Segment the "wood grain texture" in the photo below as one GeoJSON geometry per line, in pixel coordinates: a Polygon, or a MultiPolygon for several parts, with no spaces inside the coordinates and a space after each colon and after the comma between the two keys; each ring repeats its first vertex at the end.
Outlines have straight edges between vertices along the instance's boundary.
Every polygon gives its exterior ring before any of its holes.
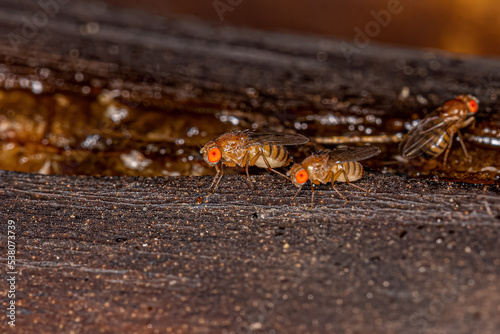
{"type": "MultiPolygon", "coordinates": [[[[356,184],[371,190],[368,194],[346,185],[337,186],[348,201],[343,200],[328,186],[319,187],[315,209],[309,209],[310,191],[303,191],[294,204],[289,203],[296,187],[275,176],[256,176],[256,190],[249,190],[244,176],[225,176],[218,192],[201,205],[195,205],[197,197],[205,195],[211,177],[175,178],[110,178],[47,176],[1,172],[0,193],[2,200],[2,240],[8,218],[16,222],[18,282],[17,290],[19,327],[29,332],[42,328],[45,332],[122,332],[153,333],[167,330],[182,333],[244,332],[340,332],[417,333],[423,330],[492,333],[500,327],[498,318],[500,266],[499,255],[500,199],[498,187],[416,180],[370,172],[356,184]]],[[[7,253],[3,240],[0,252],[7,253]]]]}
{"type": "Polygon", "coordinates": [[[29,76],[51,86],[59,79],[55,89],[81,91],[83,85],[128,90],[133,93],[130,99],[174,107],[180,102],[186,108],[186,101],[208,110],[213,106],[252,111],[276,116],[286,120],[287,110],[292,111],[297,107],[308,109],[328,109],[331,105],[323,101],[335,98],[345,103],[345,109],[378,115],[410,114],[422,110],[422,104],[415,99],[419,95],[431,105],[438,105],[448,99],[465,92],[476,95],[481,102],[479,117],[492,117],[497,121],[500,116],[491,107],[498,105],[497,96],[500,92],[500,63],[494,59],[466,57],[435,51],[372,46],[362,48],[347,58],[341,47],[343,41],[311,36],[304,36],[215,26],[203,22],[163,18],[107,5],[76,0],[60,7],[56,16],[31,39],[14,49],[7,33],[16,33],[22,37],[22,17],[28,18],[41,9],[37,3],[29,1],[6,0],[1,4],[5,10],[0,13],[0,29],[6,33],[0,36],[0,62],[8,64],[15,73],[9,77],[14,82],[17,76],[29,76]],[[405,86],[409,89],[410,99],[400,101],[398,97],[405,86]],[[51,73],[45,77],[36,72],[36,68],[47,68],[51,73]],[[153,98],[154,92],[161,92],[162,98],[153,98]],[[76,80],[76,73],[83,74],[83,80],[76,80]]]}

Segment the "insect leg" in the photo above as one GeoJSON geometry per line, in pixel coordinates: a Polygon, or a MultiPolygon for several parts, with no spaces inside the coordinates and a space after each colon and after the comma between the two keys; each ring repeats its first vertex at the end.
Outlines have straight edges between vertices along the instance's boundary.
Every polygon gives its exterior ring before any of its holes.
{"type": "Polygon", "coordinates": [[[361,187],[354,184],[350,183],[348,176],[345,170],[343,169],[338,172],[342,172],[344,173],[344,177],[346,181],[347,184],[351,186],[355,187],[365,192],[367,192],[369,191],[361,187]]]}
{"type": "Polygon", "coordinates": [[[262,152],[262,148],[260,148],[260,154],[262,155],[263,159],[267,166],[269,170],[283,177],[288,180],[290,180],[290,178],[283,174],[279,172],[272,168],[271,168],[270,164],[265,156],[262,152]]]}
{"type": "MultiPolygon", "coordinates": [[[[221,163],[220,170],[220,176],[216,183],[215,182],[215,186],[212,192],[212,194],[215,193],[216,190],[223,176],[223,167],[224,163],[221,163]]],[[[219,168],[217,166],[219,165],[216,165],[217,171],[219,174],[219,168]]]]}
{"type": "Polygon", "coordinates": [[[211,187],[215,185],[215,186],[212,192],[206,196],[205,195],[205,200],[206,200],[213,194],[214,194],[217,188],[219,183],[223,176],[223,164],[225,163],[221,163],[221,165],[220,169],[218,165],[215,165],[216,170],[217,172],[211,185],[208,189],[213,188],[211,187]],[[220,173],[220,178],[219,176],[220,173]]]}
{"type": "Polygon", "coordinates": [[[446,150],[443,163],[444,165],[445,166],[446,166],[448,157],[452,146],[455,132],[457,132],[457,130],[455,126],[454,125],[451,129],[450,138],[448,146],[446,149],[446,150]]]}
{"type": "Polygon", "coordinates": [[[469,161],[471,160],[471,156],[469,155],[465,145],[463,139],[459,130],[457,130],[458,138],[459,136],[459,141],[464,152],[465,156],[469,161]]]}
{"type": "Polygon", "coordinates": [[[246,169],[247,179],[252,189],[254,189],[254,186],[251,178],[249,174],[250,158],[250,156],[247,151],[243,159],[244,160],[246,165],[246,169]]]}
{"type": "Polygon", "coordinates": [[[301,186],[297,191],[291,200],[291,201],[295,201],[294,200],[298,194],[301,190],[303,186],[301,186]]]}
{"type": "Polygon", "coordinates": [[[220,172],[220,170],[218,166],[219,165],[215,165],[216,170],[216,174],[213,180],[213,181],[210,186],[209,189],[212,188],[216,181],[219,176],[220,172]]]}
{"type": "Polygon", "coordinates": [[[270,164],[265,156],[262,151],[262,147],[259,147],[259,151],[256,155],[251,161],[251,166],[252,164],[253,166],[260,156],[262,156],[263,159],[269,170],[279,175],[280,175],[288,180],[290,180],[290,178],[283,174],[279,172],[272,168],[270,164]]]}
{"type": "Polygon", "coordinates": [[[313,208],[314,204],[314,185],[311,181],[311,189],[312,193],[311,200],[311,209],[313,208]]]}
{"type": "Polygon", "coordinates": [[[327,175],[326,180],[330,179],[331,181],[332,188],[337,192],[337,194],[345,200],[347,200],[334,186],[334,184],[340,174],[343,170],[339,170],[337,173],[333,174],[333,171],[330,171],[327,175]]]}
{"type": "Polygon", "coordinates": [[[474,124],[473,127],[475,126],[475,120],[477,120],[473,117],[471,117],[468,119],[463,123],[462,122],[461,128],[463,128],[469,126],[470,124],[474,124]]]}

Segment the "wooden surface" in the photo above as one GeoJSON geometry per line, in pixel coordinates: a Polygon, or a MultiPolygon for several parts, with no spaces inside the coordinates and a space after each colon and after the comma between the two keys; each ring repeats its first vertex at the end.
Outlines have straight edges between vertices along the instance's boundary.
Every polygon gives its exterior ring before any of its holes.
{"type": "Polygon", "coordinates": [[[218,193],[201,205],[194,204],[211,182],[211,177],[175,178],[107,178],[47,176],[1,172],[0,193],[2,200],[2,227],[10,219],[16,222],[18,282],[18,326],[26,332],[63,332],[152,333],[169,331],[180,333],[244,333],[259,332],[342,333],[442,333],[493,333],[499,329],[500,234],[499,187],[414,180],[371,172],[357,184],[371,191],[367,194],[346,185],[337,186],[348,201],[343,200],[328,186],[318,191],[314,209],[309,208],[310,190],[304,190],[294,203],[289,204],[296,187],[275,176],[256,176],[256,190],[249,190],[244,176],[225,177],[218,193]]]}
{"type": "MultiPolygon", "coordinates": [[[[353,187],[338,186],[348,203],[326,185],[317,194],[315,208],[309,210],[310,190],[304,190],[291,206],[295,187],[272,175],[258,176],[255,190],[250,190],[243,176],[225,176],[218,193],[199,206],[196,198],[205,195],[211,177],[154,178],[47,176],[0,171],[2,281],[6,280],[6,236],[8,219],[15,222],[17,254],[17,331],[52,333],[260,333],[495,333],[500,331],[499,254],[500,197],[497,178],[492,177],[488,185],[412,179],[370,171],[358,184],[371,192],[366,194],[353,187]]],[[[134,93],[129,102],[137,106],[145,101],[174,114],[188,105],[202,114],[225,109],[245,111],[264,116],[269,129],[282,129],[293,112],[330,110],[333,99],[337,111],[407,119],[413,112],[422,113],[422,100],[433,106],[464,91],[478,95],[482,103],[478,119],[498,122],[499,61],[483,59],[465,59],[433,52],[376,47],[365,48],[349,65],[339,50],[339,41],[235,29],[219,29],[197,22],[169,20],[76,0],[60,8],[59,14],[19,51],[13,50],[4,34],[0,34],[0,59],[10,80],[1,83],[18,89],[22,78],[43,82],[48,92],[82,93],[82,86],[88,85],[94,98],[105,87],[134,93]],[[398,99],[404,86],[410,89],[409,99],[398,99]],[[50,69],[48,78],[40,75],[40,69],[50,69]],[[88,22],[100,22],[98,33],[88,22]],[[75,80],[75,73],[83,73],[84,81],[75,80]],[[158,100],[152,96],[155,91],[162,92],[158,100]]],[[[17,31],[21,19],[39,10],[35,2],[7,0],[1,4],[1,32],[17,31]]],[[[2,317],[1,332],[8,330],[6,320],[2,317]]],[[[8,300],[4,294],[0,299],[4,310],[8,300]]]]}
{"type": "Polygon", "coordinates": [[[331,109],[332,98],[345,103],[337,108],[365,114],[372,112],[376,115],[395,114],[400,116],[423,110],[421,105],[437,106],[447,99],[463,93],[475,94],[481,102],[478,116],[499,119],[497,111],[491,109],[498,104],[497,97],[500,92],[500,64],[498,60],[455,55],[432,50],[403,49],[375,46],[360,49],[348,59],[341,49],[341,41],[317,37],[300,36],[226,27],[222,28],[195,21],[160,18],[137,11],[125,10],[100,3],[75,0],[59,8],[58,14],[32,38],[15,49],[10,43],[7,32],[22,35],[22,17],[30,17],[40,9],[37,4],[26,0],[3,0],[0,15],[0,30],[6,33],[0,35],[0,62],[10,65],[12,83],[16,86],[16,78],[21,75],[48,85],[49,90],[72,90],[81,94],[83,85],[87,84],[99,92],[99,87],[127,90],[134,93],[131,99],[149,99],[149,103],[173,108],[180,102],[185,109],[187,101],[190,107],[246,110],[275,116],[282,121],[287,119],[287,111],[294,111],[296,107],[311,110],[331,109]],[[409,98],[401,101],[399,97],[404,87],[409,88],[409,98]],[[48,76],[40,76],[36,69],[50,69],[48,76]],[[83,74],[83,82],[75,79],[77,73],[83,74]],[[152,98],[153,92],[161,92],[161,98],[152,98]]]}

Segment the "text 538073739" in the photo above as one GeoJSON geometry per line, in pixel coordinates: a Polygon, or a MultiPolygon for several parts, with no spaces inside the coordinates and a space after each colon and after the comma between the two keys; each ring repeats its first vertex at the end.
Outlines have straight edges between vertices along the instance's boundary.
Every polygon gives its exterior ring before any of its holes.
{"type": "Polygon", "coordinates": [[[16,316],[16,308],[15,304],[16,300],[16,276],[17,274],[15,266],[16,254],[16,244],[15,221],[11,220],[8,220],[7,231],[8,246],[7,253],[7,270],[8,278],[6,279],[9,285],[8,293],[8,297],[9,301],[7,307],[7,312],[8,324],[11,326],[15,326],[16,316]]]}

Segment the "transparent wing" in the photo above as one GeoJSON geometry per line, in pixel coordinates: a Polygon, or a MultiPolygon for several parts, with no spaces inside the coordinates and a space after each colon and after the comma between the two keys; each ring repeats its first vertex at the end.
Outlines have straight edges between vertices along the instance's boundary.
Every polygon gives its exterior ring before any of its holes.
{"type": "Polygon", "coordinates": [[[339,148],[334,150],[321,152],[323,153],[327,153],[329,157],[328,160],[329,163],[347,162],[358,161],[364,160],[372,157],[377,155],[382,151],[378,147],[372,146],[365,146],[361,147],[351,147],[339,148]]]}
{"type": "Polygon", "coordinates": [[[456,119],[452,117],[446,118],[440,117],[441,107],[428,115],[415,127],[411,130],[406,137],[401,143],[399,147],[400,153],[405,157],[412,158],[423,154],[429,149],[426,149],[440,141],[442,137],[453,124],[456,123],[456,119]]]}
{"type": "Polygon", "coordinates": [[[249,132],[249,141],[247,146],[260,145],[299,145],[307,143],[309,140],[308,138],[302,135],[298,134],[294,134],[274,132],[259,133],[255,133],[249,132]]]}

